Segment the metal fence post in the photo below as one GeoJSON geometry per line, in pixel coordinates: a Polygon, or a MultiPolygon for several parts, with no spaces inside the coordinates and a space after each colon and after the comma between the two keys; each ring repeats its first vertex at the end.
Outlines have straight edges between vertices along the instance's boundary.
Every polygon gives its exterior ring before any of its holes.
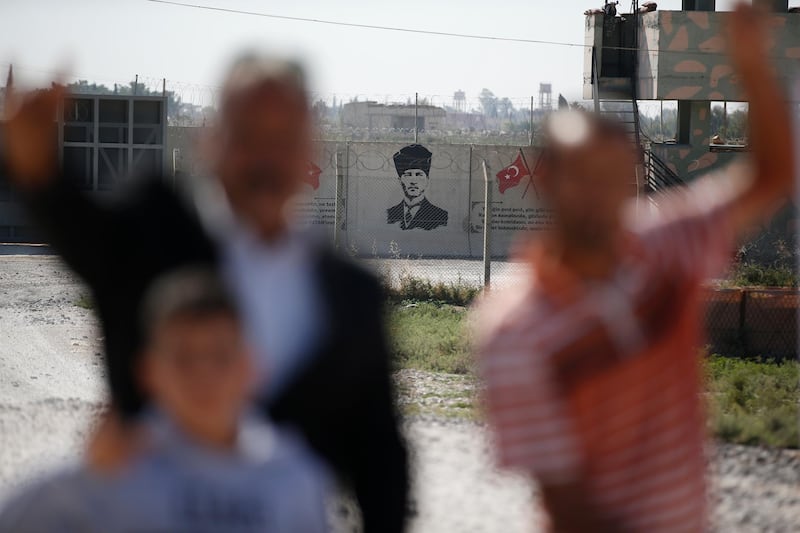
{"type": "Polygon", "coordinates": [[[533,147],[534,141],[534,128],[533,130],[534,124],[534,96],[531,96],[530,103],[529,131],[529,145],[533,147]]]}
{"type": "Polygon", "coordinates": [[[492,191],[485,159],[482,162],[482,167],[484,178],[484,201],[485,205],[484,212],[484,230],[483,251],[484,273],[484,285],[485,289],[489,289],[491,278],[491,207],[492,191]]]}
{"type": "Polygon", "coordinates": [[[742,289],[741,294],[739,312],[738,334],[742,352],[741,356],[748,356],[748,346],[746,330],[747,320],[746,321],[747,306],[747,302],[749,291],[748,289],[742,289]]]}
{"type": "Polygon", "coordinates": [[[342,188],[343,174],[340,165],[339,151],[338,146],[334,154],[334,160],[336,176],[335,187],[335,199],[334,222],[334,233],[333,237],[334,243],[334,249],[338,250],[340,246],[340,233],[342,204],[342,188]]]}
{"type": "Polygon", "coordinates": [[[599,67],[597,61],[597,50],[595,46],[592,46],[592,64],[593,86],[593,91],[594,113],[600,113],[600,102],[599,71],[599,67]]]}
{"type": "Polygon", "coordinates": [[[417,144],[418,142],[418,123],[419,125],[418,118],[418,93],[415,93],[415,100],[414,115],[415,119],[414,128],[414,143],[417,144]]]}
{"type": "Polygon", "coordinates": [[[351,196],[350,185],[350,168],[351,164],[350,157],[350,147],[351,141],[347,140],[344,146],[345,151],[344,166],[342,173],[342,192],[341,196],[342,214],[342,228],[345,233],[345,245],[348,249],[348,253],[351,253],[350,249],[351,243],[348,222],[349,224],[349,205],[351,196]]]}

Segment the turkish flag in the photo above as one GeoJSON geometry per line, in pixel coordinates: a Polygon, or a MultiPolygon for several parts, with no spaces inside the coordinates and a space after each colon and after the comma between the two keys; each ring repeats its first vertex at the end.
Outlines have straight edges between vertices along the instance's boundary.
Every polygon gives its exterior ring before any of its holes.
{"type": "Polygon", "coordinates": [[[305,182],[312,186],[314,190],[318,189],[320,185],[320,176],[322,171],[317,165],[312,162],[307,162],[307,165],[305,177],[305,182]]]}
{"type": "Polygon", "coordinates": [[[514,162],[497,173],[496,176],[498,182],[499,192],[502,194],[508,189],[519,185],[523,179],[530,176],[530,172],[526,166],[521,154],[518,155],[514,162]]]}

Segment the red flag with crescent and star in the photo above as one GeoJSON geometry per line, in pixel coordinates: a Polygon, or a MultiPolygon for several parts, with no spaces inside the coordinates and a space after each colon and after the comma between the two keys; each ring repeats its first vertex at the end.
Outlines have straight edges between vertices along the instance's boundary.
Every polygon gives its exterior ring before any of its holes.
{"type": "Polygon", "coordinates": [[[507,189],[518,186],[524,178],[530,178],[530,173],[523,159],[521,154],[518,154],[514,162],[497,173],[496,175],[499,191],[502,195],[507,189]]]}
{"type": "Polygon", "coordinates": [[[314,190],[318,189],[320,185],[320,176],[322,172],[318,166],[312,162],[307,162],[307,166],[305,178],[306,183],[312,186],[314,190]]]}

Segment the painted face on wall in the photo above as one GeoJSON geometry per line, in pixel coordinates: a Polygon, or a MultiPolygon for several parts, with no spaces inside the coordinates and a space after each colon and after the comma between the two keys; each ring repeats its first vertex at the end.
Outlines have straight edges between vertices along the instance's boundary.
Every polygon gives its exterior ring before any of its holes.
{"type": "Polygon", "coordinates": [[[424,198],[429,181],[428,175],[421,169],[406,169],[399,178],[404,194],[409,201],[418,201],[424,198]]]}

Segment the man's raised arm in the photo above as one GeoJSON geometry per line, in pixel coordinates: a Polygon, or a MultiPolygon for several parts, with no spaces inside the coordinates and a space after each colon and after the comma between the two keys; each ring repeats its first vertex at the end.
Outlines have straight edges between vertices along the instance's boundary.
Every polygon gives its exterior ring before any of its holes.
{"type": "Polygon", "coordinates": [[[33,92],[26,95],[16,95],[11,88],[7,88],[6,103],[7,116],[0,155],[0,169],[19,193],[35,222],[43,231],[47,240],[74,270],[92,286],[106,278],[107,270],[99,256],[110,253],[108,247],[115,232],[115,224],[111,213],[68,184],[58,165],[58,146],[53,131],[58,108],[66,93],[62,86],[54,85],[51,89],[33,92]]]}
{"type": "Polygon", "coordinates": [[[787,95],[776,76],[768,55],[768,35],[766,27],[765,15],[748,5],[739,5],[731,15],[728,31],[728,47],[733,65],[740,78],[744,95],[749,103],[749,134],[752,168],[750,172],[752,179],[734,200],[731,206],[731,220],[738,234],[755,224],[767,220],[791,193],[795,166],[791,110],[787,104],[787,95]]]}

